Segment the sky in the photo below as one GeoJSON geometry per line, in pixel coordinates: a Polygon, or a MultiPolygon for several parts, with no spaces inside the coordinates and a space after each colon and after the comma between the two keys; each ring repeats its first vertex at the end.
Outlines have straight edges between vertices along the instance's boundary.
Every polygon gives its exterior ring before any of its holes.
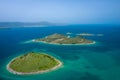
{"type": "Polygon", "coordinates": [[[79,24],[120,24],[120,0],[0,0],[0,22],[35,22],[46,21],[56,23],[62,23],[79,24]]]}

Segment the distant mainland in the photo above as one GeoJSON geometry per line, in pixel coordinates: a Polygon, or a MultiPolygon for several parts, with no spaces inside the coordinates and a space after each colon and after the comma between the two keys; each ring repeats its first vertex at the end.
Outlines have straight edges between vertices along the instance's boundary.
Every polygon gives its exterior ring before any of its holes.
{"type": "Polygon", "coordinates": [[[66,45],[73,44],[71,45],[78,44],[93,44],[96,42],[91,40],[81,37],[83,36],[76,35],[78,36],[71,37],[66,35],[55,33],[54,34],[46,36],[46,37],[35,39],[31,41],[36,42],[42,42],[50,44],[57,44],[66,45]]]}
{"type": "Polygon", "coordinates": [[[55,58],[49,55],[44,53],[30,52],[29,53],[19,56],[13,59],[8,63],[7,68],[8,71],[14,74],[22,75],[31,74],[36,74],[41,73],[48,72],[52,70],[54,70],[58,68],[62,65],[62,62],[55,58]]]}
{"type": "Polygon", "coordinates": [[[46,26],[59,25],[57,23],[53,23],[45,21],[41,21],[39,22],[0,22],[0,28],[12,28],[16,27],[14,28],[21,27],[35,27],[46,26]]]}

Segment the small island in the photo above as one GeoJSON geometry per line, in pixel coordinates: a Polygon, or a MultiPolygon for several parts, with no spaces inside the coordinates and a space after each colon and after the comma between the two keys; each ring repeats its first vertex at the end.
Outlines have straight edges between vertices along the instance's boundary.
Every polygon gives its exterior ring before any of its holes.
{"type": "Polygon", "coordinates": [[[13,59],[8,63],[7,68],[8,71],[14,74],[22,75],[27,74],[35,74],[47,72],[58,68],[62,65],[62,62],[61,62],[57,59],[47,54],[43,53],[29,52],[29,53],[19,56],[13,59]]]}
{"type": "Polygon", "coordinates": [[[50,35],[43,38],[35,39],[31,41],[36,42],[42,42],[52,44],[60,44],[65,45],[78,44],[93,44],[96,42],[91,40],[86,39],[79,35],[72,37],[68,35],[65,35],[56,33],[51,35],[50,35]]]}

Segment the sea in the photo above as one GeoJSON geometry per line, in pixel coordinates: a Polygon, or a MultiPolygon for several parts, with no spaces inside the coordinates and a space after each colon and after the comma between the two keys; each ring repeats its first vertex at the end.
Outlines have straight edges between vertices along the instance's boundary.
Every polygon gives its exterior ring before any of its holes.
{"type": "Polygon", "coordinates": [[[0,80],[120,80],[120,26],[118,25],[112,25],[94,24],[90,24],[88,25],[67,25],[55,26],[31,27],[21,27],[4,29],[0,29],[0,80]],[[40,74],[28,75],[16,75],[11,73],[6,69],[6,65],[14,58],[17,56],[24,54],[31,51],[34,52],[43,52],[53,56],[60,60],[63,64],[60,68],[52,71],[40,74]],[[28,42],[33,39],[40,38],[56,33],[65,34],[69,32],[73,34],[69,34],[70,36],[74,36],[77,34],[83,33],[87,33],[94,34],[94,36],[83,36],[85,37],[96,42],[95,44],[87,45],[57,45],[41,43],[36,43],[28,42]],[[99,37],[98,34],[103,34],[99,37]]]}

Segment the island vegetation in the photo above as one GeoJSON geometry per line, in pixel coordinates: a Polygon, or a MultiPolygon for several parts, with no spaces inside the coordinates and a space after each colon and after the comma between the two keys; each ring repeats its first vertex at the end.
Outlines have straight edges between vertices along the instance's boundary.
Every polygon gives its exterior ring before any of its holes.
{"type": "Polygon", "coordinates": [[[7,68],[11,73],[23,75],[21,74],[34,74],[46,72],[59,68],[62,64],[62,62],[61,62],[57,59],[47,54],[43,53],[29,52],[29,53],[19,56],[15,58],[11,61],[10,62],[7,66],[7,68]]]}
{"type": "Polygon", "coordinates": [[[32,41],[37,42],[44,42],[52,44],[94,44],[95,42],[91,40],[89,40],[83,37],[78,35],[73,37],[72,37],[65,35],[56,33],[51,35],[50,35],[43,38],[35,39],[32,41]]]}

